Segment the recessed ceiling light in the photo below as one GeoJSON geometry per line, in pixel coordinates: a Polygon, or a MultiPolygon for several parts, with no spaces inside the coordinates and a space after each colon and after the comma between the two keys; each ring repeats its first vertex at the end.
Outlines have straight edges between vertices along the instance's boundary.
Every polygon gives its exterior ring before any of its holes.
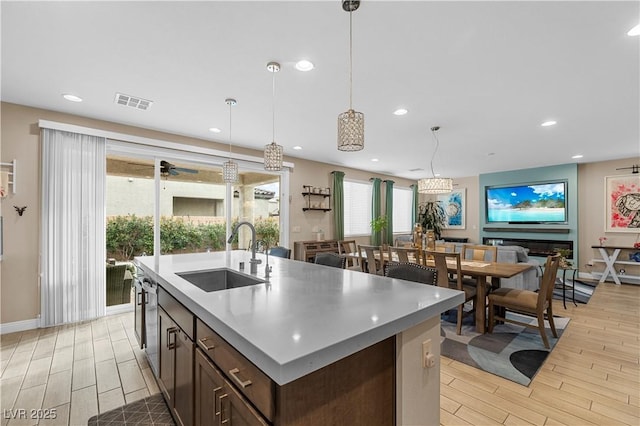
{"type": "Polygon", "coordinates": [[[313,69],[314,69],[314,64],[311,62],[307,60],[300,60],[295,64],[295,68],[300,71],[305,72],[309,71],[313,69]]]}
{"type": "Polygon", "coordinates": [[[82,102],[83,100],[83,99],[75,95],[71,94],[63,94],[62,96],[67,100],[73,102],[82,102]]]}
{"type": "Polygon", "coordinates": [[[395,115],[400,116],[404,115],[408,113],[408,110],[403,108],[399,108],[392,113],[395,115]]]}
{"type": "Polygon", "coordinates": [[[300,146],[294,146],[293,149],[296,150],[302,150],[302,147],[300,146]]]}
{"type": "Polygon", "coordinates": [[[579,154],[575,155],[574,155],[570,158],[575,159],[583,158],[583,155],[579,154]]]}
{"type": "Polygon", "coordinates": [[[548,120],[550,121],[546,121],[540,124],[542,125],[540,126],[545,127],[552,126],[556,124],[557,124],[557,122],[553,120],[548,120]]]}
{"type": "Polygon", "coordinates": [[[221,129],[213,127],[208,129],[210,130],[208,131],[215,133],[220,133],[221,131],[221,129]]]}
{"type": "Polygon", "coordinates": [[[370,160],[373,162],[377,162],[380,160],[378,158],[374,158],[370,160]]]}
{"type": "Polygon", "coordinates": [[[632,36],[636,36],[640,35],[640,24],[638,24],[630,30],[628,31],[627,35],[632,36]]]}

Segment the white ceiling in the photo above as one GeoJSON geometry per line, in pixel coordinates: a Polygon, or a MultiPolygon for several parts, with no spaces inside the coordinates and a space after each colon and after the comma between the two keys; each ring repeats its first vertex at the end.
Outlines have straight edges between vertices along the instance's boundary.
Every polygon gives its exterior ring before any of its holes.
{"type": "Polygon", "coordinates": [[[640,156],[640,37],[630,37],[625,33],[640,22],[640,1],[501,2],[363,1],[353,16],[353,108],[365,114],[365,150],[356,153],[340,152],[336,149],[337,115],[348,109],[348,57],[349,14],[342,10],[340,0],[280,2],[1,2],[2,36],[1,100],[205,139],[228,142],[229,110],[223,99],[234,96],[232,144],[259,149],[272,140],[272,75],[265,69],[268,61],[279,61],[283,68],[276,76],[276,139],[287,155],[414,179],[430,175],[429,164],[435,145],[428,128],[439,124],[440,147],[433,162],[436,173],[452,177],[557,164],[625,158],[640,156]],[[113,103],[116,91],[154,101],[149,111],[136,110],[113,103]],[[317,67],[307,74],[294,70],[293,63],[302,58],[312,60],[317,67]],[[70,103],[60,96],[69,92],[84,98],[82,103],[70,103]],[[391,114],[398,106],[410,110],[402,118],[391,114]],[[541,127],[541,122],[554,119],[557,126],[541,127]],[[207,131],[212,126],[223,130],[217,135],[207,131]],[[571,160],[573,154],[585,155],[581,160],[571,160]]]}

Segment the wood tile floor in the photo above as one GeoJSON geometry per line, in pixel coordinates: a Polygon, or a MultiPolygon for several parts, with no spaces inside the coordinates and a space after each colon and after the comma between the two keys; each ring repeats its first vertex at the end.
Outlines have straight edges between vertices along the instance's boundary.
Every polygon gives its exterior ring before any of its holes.
{"type": "Polygon", "coordinates": [[[86,425],[90,417],[159,392],[157,384],[144,354],[137,345],[133,331],[133,313],[127,313],[76,324],[2,335],[0,349],[0,391],[1,425],[86,425]]]}
{"type": "MultiPolygon", "coordinates": [[[[552,353],[529,387],[523,386],[446,358],[441,358],[441,425],[450,425],[634,425],[640,425],[640,286],[604,284],[598,286],[588,305],[568,306],[564,311],[561,301],[554,304],[555,314],[571,316],[572,320],[552,353]]],[[[74,325],[9,334],[1,336],[0,381],[2,425],[37,424],[37,420],[30,419],[31,410],[40,415],[51,414],[47,409],[55,409],[57,419],[40,419],[40,425],[85,425],[91,416],[159,392],[148,364],[133,335],[133,313],[128,313],[74,325]],[[6,418],[21,414],[17,409],[24,409],[28,418],[6,418]]]]}

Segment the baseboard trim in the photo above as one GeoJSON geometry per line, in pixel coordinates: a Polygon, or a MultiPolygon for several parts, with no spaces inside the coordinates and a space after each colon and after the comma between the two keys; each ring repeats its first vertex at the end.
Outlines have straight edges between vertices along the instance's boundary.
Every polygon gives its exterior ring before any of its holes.
{"type": "Polygon", "coordinates": [[[28,319],[30,320],[25,320],[8,323],[0,324],[0,334],[5,334],[24,331],[39,328],[40,322],[39,324],[39,319],[28,319]]]}

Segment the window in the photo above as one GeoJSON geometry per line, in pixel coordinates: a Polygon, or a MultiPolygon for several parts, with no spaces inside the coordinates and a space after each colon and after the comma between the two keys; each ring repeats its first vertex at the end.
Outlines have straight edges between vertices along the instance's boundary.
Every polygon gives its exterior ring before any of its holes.
{"type": "Polygon", "coordinates": [[[412,217],[412,190],[408,188],[397,188],[393,187],[393,233],[408,233],[412,232],[412,225],[411,221],[412,217]]]}
{"type": "Polygon", "coordinates": [[[344,192],[344,233],[345,237],[370,235],[371,231],[371,215],[372,187],[371,183],[367,183],[345,180],[343,188],[344,192]]]}

